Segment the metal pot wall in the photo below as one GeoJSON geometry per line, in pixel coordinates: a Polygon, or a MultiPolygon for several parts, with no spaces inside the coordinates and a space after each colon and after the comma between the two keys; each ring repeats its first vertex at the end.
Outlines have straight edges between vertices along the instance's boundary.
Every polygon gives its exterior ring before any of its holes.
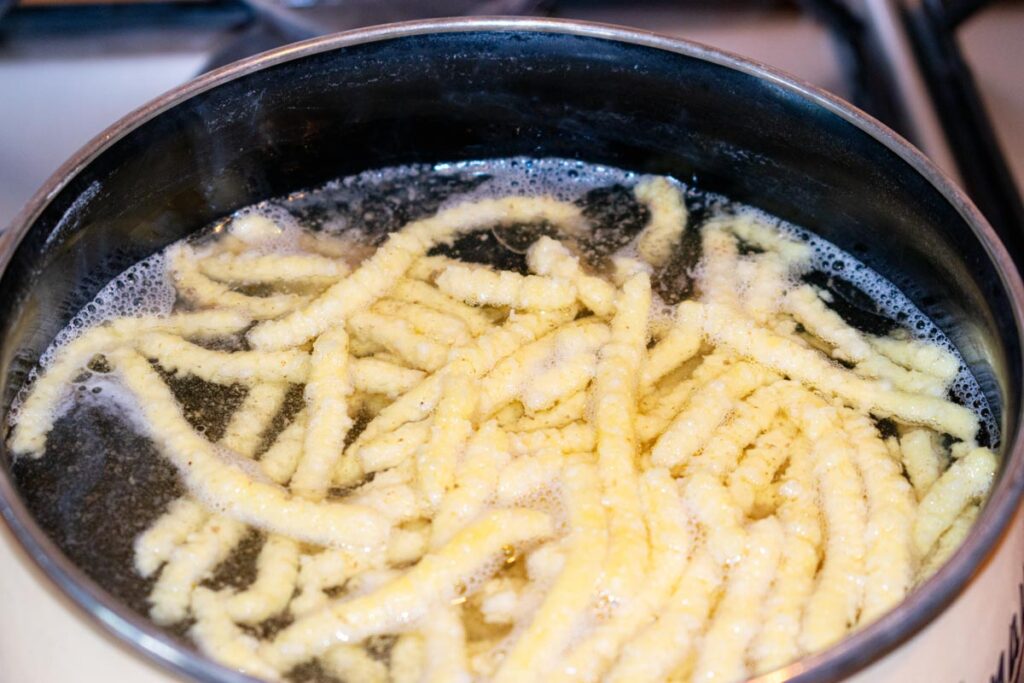
{"type": "MultiPolygon", "coordinates": [[[[980,214],[925,158],[877,121],[819,90],[754,63],[696,45],[612,27],[545,20],[476,19],[421,22],[367,29],[296,44],[228,66],[169,93],[111,127],[57,172],[0,239],[0,361],[4,409],[57,330],[109,280],[129,265],[234,209],[366,169],[391,165],[526,155],[568,157],[650,173],[667,173],[814,230],[896,282],[958,345],[998,413],[1004,461],[998,484],[971,536],[951,562],[892,613],[830,649],[762,680],[832,681],[851,676],[874,680],[987,680],[1001,664],[1007,681],[1019,667],[1022,648],[1006,652],[1011,617],[1018,633],[1024,530],[1018,507],[1024,482],[1024,446],[1020,445],[1021,349],[1024,290],[1008,256],[980,214]]],[[[54,582],[99,623],[159,663],[204,681],[248,680],[196,655],[110,596],[112,568],[75,566],[66,531],[41,522],[32,485],[12,477],[10,455],[0,450],[0,513],[28,552],[54,582]]],[[[34,480],[62,488],[72,479],[34,480]]]]}

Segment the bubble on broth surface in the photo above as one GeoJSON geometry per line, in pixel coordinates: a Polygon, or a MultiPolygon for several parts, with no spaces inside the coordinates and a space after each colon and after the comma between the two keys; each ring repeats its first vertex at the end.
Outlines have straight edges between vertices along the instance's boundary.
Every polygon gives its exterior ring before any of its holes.
{"type": "MultiPolygon", "coordinates": [[[[39,358],[39,368],[33,368],[29,373],[25,383],[19,390],[8,412],[8,424],[12,425],[17,421],[20,407],[41,369],[45,369],[52,361],[59,349],[75,340],[86,330],[114,319],[128,317],[165,316],[171,313],[177,296],[173,285],[166,272],[166,260],[162,251],[130,267],[101,289],[94,299],[73,316],[39,358]]],[[[67,409],[67,402],[62,402],[60,409],[67,409]]]]}
{"type": "MultiPolygon", "coordinates": [[[[860,312],[873,317],[869,324],[858,324],[859,320],[847,318],[847,322],[866,332],[879,334],[891,331],[898,331],[913,338],[937,345],[954,355],[960,363],[960,369],[950,388],[950,393],[956,401],[974,410],[981,420],[981,433],[993,447],[999,443],[999,429],[997,419],[981,386],[964,361],[958,350],[938,326],[889,280],[852,255],[807,229],[795,226],[757,209],[743,207],[737,210],[752,214],[758,219],[808,244],[812,250],[812,277],[817,276],[815,283],[846,284],[874,307],[873,311],[860,308],[860,312]],[[884,329],[864,329],[880,324],[884,329]]],[[[833,302],[829,304],[842,315],[846,311],[833,302]]]]}

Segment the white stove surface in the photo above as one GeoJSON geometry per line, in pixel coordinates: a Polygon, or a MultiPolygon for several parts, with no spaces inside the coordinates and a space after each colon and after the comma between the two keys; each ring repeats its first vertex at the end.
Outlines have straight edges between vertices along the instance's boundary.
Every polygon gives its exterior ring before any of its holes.
{"type": "Polygon", "coordinates": [[[17,546],[7,527],[0,523],[0,655],[0,683],[108,683],[173,683],[180,680],[145,661],[88,621],[74,605],[53,586],[17,546]]]}

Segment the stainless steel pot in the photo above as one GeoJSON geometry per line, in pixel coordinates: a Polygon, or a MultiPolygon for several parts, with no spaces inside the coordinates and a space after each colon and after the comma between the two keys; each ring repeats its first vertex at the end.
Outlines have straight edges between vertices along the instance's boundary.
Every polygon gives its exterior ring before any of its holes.
{"type": "MultiPolygon", "coordinates": [[[[831,648],[761,680],[835,681],[851,676],[900,680],[981,680],[1003,667],[1003,681],[1020,669],[1020,604],[1024,533],[1020,510],[1024,473],[1020,411],[1024,288],[1003,246],[970,201],[916,150],[878,122],[838,99],[770,68],[698,45],[609,26],[545,20],[475,19],[427,21],[365,29],[292,45],[228,66],[170,92],[110,127],[61,168],[36,195],[0,241],[0,350],[4,407],[54,335],[113,275],[176,239],[239,207],[372,167],[423,161],[446,161],[517,155],[570,157],[647,172],[668,173],[811,228],[892,279],[957,343],[998,413],[1004,462],[997,486],[969,539],[946,567],[887,616],[831,648]]],[[[108,533],[84,512],[119,493],[102,488],[111,454],[101,453],[89,480],[77,463],[47,456],[30,476],[13,476],[9,453],[0,450],[0,513],[26,551],[54,582],[100,625],[161,665],[204,681],[248,680],[202,658],[131,609],[132,593],[116,562],[131,534],[108,533]]]]}

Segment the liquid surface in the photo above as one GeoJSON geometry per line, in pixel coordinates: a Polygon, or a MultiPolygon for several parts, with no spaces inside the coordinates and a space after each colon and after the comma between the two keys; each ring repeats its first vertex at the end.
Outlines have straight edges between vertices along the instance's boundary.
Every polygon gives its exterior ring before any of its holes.
{"type": "MultiPolygon", "coordinates": [[[[851,256],[807,231],[678,183],[570,161],[515,159],[377,170],[246,209],[122,273],[62,331],[41,361],[43,380],[100,326],[231,306],[231,295],[257,301],[261,321],[221,332],[169,330],[217,354],[286,353],[303,367],[290,376],[263,358],[259,381],[178,349],[147,327],[89,352],[45,412],[32,411],[34,379],[19,396],[8,418],[23,432],[42,414],[51,424],[43,453],[29,447],[15,462],[15,475],[35,514],[64,550],[105,588],[215,659],[269,679],[312,680],[514,680],[528,671],[574,680],[703,675],[734,681],[830,644],[858,619],[870,622],[948,556],[966,533],[991,480],[989,446],[999,443],[995,417],[952,345],[893,285],[851,256]],[[327,337],[330,321],[296,338],[297,312],[313,306],[385,244],[387,235],[430,216],[505,197],[547,197],[540,219],[450,231],[405,275],[435,292],[438,301],[404,300],[384,287],[364,308],[345,312],[351,295],[330,310],[350,322],[336,343],[327,337]],[[351,523],[391,525],[379,548],[372,530],[348,544],[346,527],[265,517],[263,509],[239,518],[211,476],[191,473],[183,429],[158,431],[142,379],[125,377],[137,336],[146,338],[143,366],[168,387],[189,430],[211,445],[211,460],[316,514],[331,504],[367,506],[374,513],[351,523]],[[564,316],[532,332],[555,345],[501,381],[502,356],[445,371],[475,339],[537,316],[564,316]],[[413,621],[361,630],[355,645],[316,646],[296,634],[321,611],[345,622],[362,599],[403,606],[413,621]],[[306,426],[291,471],[281,475],[264,464],[340,383],[348,417],[335,415],[344,428],[306,426]],[[830,390],[807,367],[783,368],[765,345],[735,335],[738,320],[804,350],[838,372],[830,390]],[[235,257],[249,259],[235,275],[204,271],[229,293],[206,301],[182,283],[180,264],[215,259],[226,269],[235,257]],[[647,579],[656,585],[663,542],[675,543],[679,566],[660,588],[632,586],[620,550],[651,552],[647,579]],[[594,282],[536,270],[542,238],[557,239],[594,282]],[[475,565],[444,580],[428,573],[452,548],[453,538],[476,549],[475,565]],[[653,293],[645,330],[629,336],[624,302],[648,279],[653,293]],[[421,385],[439,377],[428,410],[389,423],[390,412],[421,385]],[[757,631],[739,608],[767,601],[797,621],[757,631]],[[644,241],[673,201],[684,209],[665,252],[644,241]],[[289,277],[257,278],[255,258],[310,257],[289,277]],[[625,443],[601,423],[604,400],[631,406],[625,443]],[[314,429],[339,447],[319,477],[309,459],[314,429]],[[317,390],[304,380],[336,359],[327,342],[342,344],[346,364],[317,390]],[[695,620],[693,658],[659,640],[695,620]],[[822,465],[842,435],[878,445],[822,465]],[[608,542],[608,560],[588,570],[575,544],[608,542]],[[846,571],[868,585],[867,592],[846,605],[838,575],[846,571]],[[975,412],[972,429],[944,419],[946,398],[975,412]],[[718,295],[721,259],[712,247],[720,237],[734,268],[718,295]],[[812,572],[804,577],[783,558],[801,544],[812,572]],[[588,531],[587,486],[608,519],[588,531]],[[838,500],[859,501],[861,519],[844,518],[833,508],[838,500]],[[897,594],[871,588],[873,578],[900,576],[897,594]],[[508,271],[499,284],[458,262],[508,271]],[[870,547],[882,529],[905,541],[904,546],[870,547]],[[675,359],[666,348],[688,335],[698,344],[675,359]],[[882,457],[892,477],[871,477],[864,464],[882,457]],[[488,551],[485,539],[512,527],[521,531],[488,551]],[[706,580],[706,613],[687,616],[682,605],[697,605],[706,580]],[[404,575],[422,578],[409,595],[395,597],[404,575]],[[444,599],[427,607],[417,589],[428,584],[444,599]],[[437,476],[432,458],[450,455],[452,471],[437,476]],[[569,589],[583,578],[597,582],[582,596],[569,589]],[[647,530],[630,546],[629,520],[647,530]],[[663,373],[642,377],[660,352],[663,373]],[[577,215],[585,231],[551,219],[577,215]],[[647,360],[616,355],[631,343],[647,360]],[[939,360],[942,370],[918,363],[920,353],[939,360]],[[673,587],[680,581],[697,586],[688,598],[673,587]],[[550,302],[567,291],[572,312],[550,302]],[[716,538],[717,527],[736,528],[733,538],[716,538]],[[652,653],[650,666],[623,653],[652,653]],[[817,532],[800,536],[809,513],[817,532]],[[346,461],[361,462],[353,474],[340,471],[346,461]],[[894,498],[907,503],[899,510],[879,502],[894,498]],[[616,372],[640,385],[624,390],[616,372]],[[246,410],[257,427],[238,424],[246,410]],[[684,308],[700,320],[683,325],[684,308]]],[[[541,343],[530,337],[506,351],[511,358],[541,343]]]]}

